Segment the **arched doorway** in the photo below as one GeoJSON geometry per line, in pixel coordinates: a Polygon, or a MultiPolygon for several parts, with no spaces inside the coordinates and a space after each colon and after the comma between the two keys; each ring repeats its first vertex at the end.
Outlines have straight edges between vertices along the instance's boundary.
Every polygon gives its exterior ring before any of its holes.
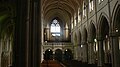
{"type": "Polygon", "coordinates": [[[73,59],[73,55],[71,50],[70,49],[66,49],[64,52],[64,60],[72,60],[73,59]]]}
{"type": "Polygon", "coordinates": [[[45,52],[44,56],[44,60],[52,60],[53,58],[53,51],[51,49],[47,49],[45,52]]]}
{"type": "Polygon", "coordinates": [[[62,61],[62,55],[63,57],[62,50],[58,49],[56,51],[55,49],[55,53],[54,57],[55,55],[55,60],[62,61]]]}

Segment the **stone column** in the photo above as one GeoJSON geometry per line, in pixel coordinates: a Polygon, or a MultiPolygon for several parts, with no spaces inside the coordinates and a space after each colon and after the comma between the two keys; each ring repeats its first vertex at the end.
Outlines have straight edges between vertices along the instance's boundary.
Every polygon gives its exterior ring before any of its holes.
{"type": "Polygon", "coordinates": [[[77,55],[78,50],[77,52],[77,45],[74,45],[74,58],[76,61],[78,56],[77,55]]]}
{"type": "Polygon", "coordinates": [[[94,43],[93,42],[89,42],[88,44],[88,48],[89,58],[87,59],[89,59],[88,63],[91,64],[95,63],[94,62],[94,52],[93,47],[94,43]]]}
{"type": "Polygon", "coordinates": [[[83,49],[83,62],[88,62],[88,46],[86,42],[84,42],[82,43],[83,47],[82,46],[83,49]]]}
{"type": "Polygon", "coordinates": [[[26,43],[27,46],[25,47],[27,48],[26,51],[26,57],[27,55],[26,62],[26,67],[29,67],[29,62],[30,64],[29,57],[29,45],[30,47],[29,42],[30,36],[29,38],[30,34],[29,36],[30,30],[29,26],[30,28],[29,24],[30,26],[30,4],[31,6],[30,0],[28,0],[28,2],[27,7],[28,5],[27,11],[28,9],[27,15],[27,19],[26,32],[27,32],[26,35],[27,40],[26,43]]]}
{"type": "Polygon", "coordinates": [[[97,39],[98,47],[98,66],[102,67],[104,63],[104,54],[103,45],[103,41],[102,37],[98,37],[97,39]]]}
{"type": "Polygon", "coordinates": [[[119,41],[118,37],[116,33],[111,33],[110,38],[110,43],[112,51],[111,58],[112,56],[112,67],[120,67],[120,60],[119,56],[120,58],[119,53],[119,41]]]}
{"type": "Polygon", "coordinates": [[[2,67],[1,64],[2,60],[1,62],[2,57],[1,59],[2,51],[2,40],[0,38],[0,67],[2,67]]]}
{"type": "Polygon", "coordinates": [[[13,49],[13,67],[40,67],[40,48],[41,50],[40,45],[41,45],[40,42],[41,44],[40,40],[41,36],[40,38],[40,18],[41,20],[40,13],[40,0],[36,1],[38,0],[31,1],[30,7],[29,12],[30,10],[30,15],[29,24],[28,21],[27,23],[29,14],[28,11],[28,0],[18,0],[17,3],[16,16],[15,31],[15,35],[13,49]]]}
{"type": "Polygon", "coordinates": [[[104,56],[105,63],[108,63],[108,55],[107,57],[108,53],[108,47],[109,43],[108,45],[108,40],[107,37],[104,41],[104,47],[105,45],[104,49],[105,47],[104,53],[105,51],[105,56],[104,54],[105,58],[104,56]]]}
{"type": "MultiPolygon", "coordinates": [[[[40,52],[41,56],[41,63],[43,60],[42,58],[44,58],[43,52],[42,52],[43,50],[45,54],[45,51],[44,50],[45,46],[43,46],[47,44],[44,44],[44,39],[43,34],[44,36],[43,32],[44,34],[43,30],[44,26],[43,27],[44,22],[43,18],[44,20],[44,17],[42,11],[41,12],[41,24],[39,25],[41,25],[40,29],[41,41],[40,41],[42,46],[41,47],[41,54],[40,52]]],[[[50,34],[49,35],[48,33],[50,33],[50,29],[50,27],[48,31],[47,29],[47,35],[48,34],[49,39],[50,41],[50,34]]],[[[48,29],[49,25],[47,25],[47,27],[48,29]]]]}
{"type": "Polygon", "coordinates": [[[33,13],[33,29],[32,36],[33,44],[32,42],[33,55],[32,53],[33,57],[32,55],[33,59],[31,60],[33,60],[32,64],[33,62],[33,66],[31,67],[40,67],[40,60],[41,62],[40,56],[41,58],[40,52],[41,46],[40,48],[41,44],[41,38],[40,40],[41,36],[40,33],[41,35],[40,31],[41,33],[40,29],[41,31],[41,25],[40,20],[41,22],[40,18],[41,20],[40,13],[40,1],[38,0],[34,0],[33,7],[34,7],[33,10],[34,10],[33,13]]]}
{"type": "Polygon", "coordinates": [[[79,47],[77,43],[76,50],[76,60],[79,60],[79,47]]]}
{"type": "Polygon", "coordinates": [[[79,44],[78,47],[78,60],[81,61],[81,57],[80,59],[81,55],[80,57],[81,52],[79,44]]]}
{"type": "Polygon", "coordinates": [[[17,0],[16,7],[16,16],[15,20],[16,18],[15,23],[15,35],[14,39],[13,52],[13,59],[14,57],[13,62],[13,67],[26,67],[26,63],[27,65],[26,60],[26,28],[27,14],[27,2],[29,1],[25,0],[17,0]]]}

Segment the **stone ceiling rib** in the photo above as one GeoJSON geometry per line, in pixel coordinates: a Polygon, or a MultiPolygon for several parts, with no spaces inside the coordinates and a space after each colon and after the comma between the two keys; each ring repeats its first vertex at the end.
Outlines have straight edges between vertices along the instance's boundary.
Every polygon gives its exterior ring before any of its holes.
{"type": "MultiPolygon", "coordinates": [[[[68,20],[69,19],[70,20],[73,15],[74,17],[74,13],[78,10],[78,7],[80,7],[81,3],[82,0],[42,0],[42,10],[44,19],[48,20],[45,18],[48,18],[49,15],[49,18],[53,16],[55,16],[55,14],[59,13],[60,15],[62,17],[68,20]],[[60,11],[61,12],[59,12],[59,11],[60,11]],[[65,17],[65,15],[66,15],[66,16],[65,17]]],[[[61,20],[62,20],[62,19],[61,18],[61,20]]]]}

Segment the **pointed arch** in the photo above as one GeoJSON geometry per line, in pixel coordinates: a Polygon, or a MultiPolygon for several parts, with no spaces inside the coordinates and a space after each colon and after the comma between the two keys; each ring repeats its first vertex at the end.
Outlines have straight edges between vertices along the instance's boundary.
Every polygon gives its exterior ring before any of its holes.
{"type": "Polygon", "coordinates": [[[89,37],[89,41],[92,41],[93,42],[96,37],[96,28],[94,24],[94,21],[92,19],[89,25],[89,31],[88,29],[89,37]]]}
{"type": "Polygon", "coordinates": [[[59,61],[62,61],[62,54],[63,56],[62,51],[61,49],[56,49],[55,52],[55,59],[59,61]]]}
{"type": "Polygon", "coordinates": [[[110,24],[108,18],[108,17],[105,13],[101,13],[100,18],[99,16],[98,27],[98,31],[97,31],[99,36],[103,38],[104,37],[107,35],[109,35],[109,28],[110,24]]]}
{"type": "MultiPolygon", "coordinates": [[[[117,6],[114,12],[113,13],[112,26],[112,30],[113,32],[117,32],[118,29],[118,33],[120,33],[119,29],[120,31],[120,18],[119,20],[120,14],[120,4],[118,5],[117,6]]],[[[116,34],[119,35],[120,37],[120,34],[116,34]]]]}

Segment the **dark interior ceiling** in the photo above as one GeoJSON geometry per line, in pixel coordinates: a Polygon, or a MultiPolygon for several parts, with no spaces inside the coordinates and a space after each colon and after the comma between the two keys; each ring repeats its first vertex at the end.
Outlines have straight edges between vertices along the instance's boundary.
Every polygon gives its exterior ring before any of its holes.
{"type": "Polygon", "coordinates": [[[82,0],[42,0],[41,4],[42,2],[42,11],[44,22],[50,22],[51,20],[52,19],[56,17],[60,18],[61,20],[68,23],[68,21],[69,23],[71,19],[74,15],[77,10],[78,12],[78,7],[80,7],[82,3],[82,0]]]}

